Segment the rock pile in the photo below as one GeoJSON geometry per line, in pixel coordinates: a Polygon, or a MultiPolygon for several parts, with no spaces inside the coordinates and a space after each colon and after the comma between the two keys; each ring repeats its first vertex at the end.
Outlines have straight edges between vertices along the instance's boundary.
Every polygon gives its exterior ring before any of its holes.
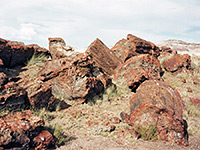
{"type": "MultiPolygon", "coordinates": [[[[107,59],[111,59],[106,62],[113,60],[109,56],[105,57],[101,56],[101,54],[105,54],[109,52],[109,51],[103,43],[98,40],[96,40],[89,48],[86,53],[81,53],[71,52],[71,55],[63,55],[62,58],[56,57],[51,61],[46,62],[46,63],[42,69],[39,73],[41,80],[46,81],[52,86],[54,95],[59,95],[68,99],[76,100],[80,102],[85,102],[88,98],[92,97],[97,94],[104,91],[104,87],[108,86],[111,82],[110,78],[101,70],[104,70],[108,73],[112,73],[110,67],[106,67],[102,66],[103,64],[99,61],[102,59],[106,60],[107,59]],[[99,51],[99,57],[95,56],[93,50],[99,51]]],[[[55,54],[54,49],[51,49],[51,54],[53,55],[55,54]]],[[[54,38],[54,43],[56,40],[54,38]]]]}
{"type": "Polygon", "coordinates": [[[28,111],[20,112],[15,112],[17,113],[5,115],[0,117],[0,149],[21,149],[19,150],[26,149],[46,149],[53,146],[55,142],[54,139],[53,135],[51,133],[44,129],[44,122],[41,118],[34,115],[33,115],[31,111],[27,110],[28,111]]]}
{"type": "MultiPolygon", "coordinates": [[[[70,100],[74,100],[80,103],[86,102],[91,98],[103,92],[108,87],[113,84],[112,79],[116,83],[121,82],[124,87],[131,89],[130,106],[131,114],[121,113],[121,118],[133,128],[133,132],[142,137],[145,137],[144,133],[152,132],[152,138],[173,142],[182,145],[188,145],[187,123],[182,116],[184,108],[183,102],[178,92],[162,80],[163,71],[159,59],[160,52],[165,53],[171,57],[162,63],[165,70],[175,73],[185,70],[191,69],[191,60],[189,55],[180,55],[169,48],[164,47],[160,48],[154,44],[137,37],[129,34],[126,39],[123,39],[116,43],[114,47],[110,49],[101,41],[97,39],[90,45],[85,53],[78,53],[71,47],[67,46],[64,40],[60,38],[49,38],[49,51],[33,44],[26,46],[22,43],[0,39],[0,67],[9,68],[24,64],[34,53],[44,53],[51,56],[52,60],[47,60],[40,70],[37,77],[32,77],[25,75],[16,81],[11,77],[7,77],[5,69],[0,72],[0,109],[7,108],[15,109],[16,106],[20,108],[24,106],[36,108],[41,108],[46,107],[54,111],[59,100],[54,97],[55,95],[70,100]]],[[[7,115],[0,117],[0,148],[16,148],[27,149],[31,148],[40,149],[45,149],[54,144],[53,136],[48,131],[44,130],[44,120],[35,116],[29,111],[25,111],[7,115]]],[[[68,104],[65,108],[69,107],[68,104]]]]}

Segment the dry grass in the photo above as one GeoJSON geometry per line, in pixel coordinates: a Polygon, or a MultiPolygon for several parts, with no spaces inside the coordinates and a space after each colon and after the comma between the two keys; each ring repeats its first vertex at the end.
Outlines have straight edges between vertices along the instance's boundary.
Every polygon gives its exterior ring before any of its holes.
{"type": "Polygon", "coordinates": [[[42,67],[44,63],[45,63],[48,58],[45,54],[38,54],[34,53],[30,60],[28,60],[26,64],[27,66],[31,66],[35,65],[39,67],[42,67]]]}

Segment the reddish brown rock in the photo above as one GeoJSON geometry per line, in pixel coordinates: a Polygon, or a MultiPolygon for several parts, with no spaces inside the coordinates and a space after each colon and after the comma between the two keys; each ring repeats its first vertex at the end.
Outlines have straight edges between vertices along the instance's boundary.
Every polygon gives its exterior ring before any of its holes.
{"type": "Polygon", "coordinates": [[[161,52],[165,55],[168,55],[173,54],[173,55],[177,54],[177,51],[170,48],[171,47],[162,46],[164,47],[160,47],[161,52]]]}
{"type": "Polygon", "coordinates": [[[123,64],[118,67],[115,71],[114,78],[115,81],[122,82],[122,85],[124,85],[128,87],[134,91],[138,88],[140,84],[146,80],[152,79],[156,80],[160,80],[163,71],[162,71],[160,63],[155,57],[148,55],[140,55],[136,57],[133,57],[128,60],[123,64]]]}
{"type": "Polygon", "coordinates": [[[35,53],[33,52],[40,53],[41,51],[47,53],[48,53],[48,50],[45,49],[35,45],[31,45],[27,46],[23,44],[25,43],[20,42],[4,40],[5,39],[0,39],[0,58],[3,62],[4,67],[12,67],[26,63],[29,58],[35,53]],[[42,49],[44,50],[41,50],[42,49]]]}
{"type": "Polygon", "coordinates": [[[62,106],[59,108],[62,109],[70,107],[63,101],[62,102],[55,98],[53,94],[52,93],[52,87],[47,83],[43,82],[37,78],[30,76],[29,75],[31,71],[29,72],[26,73],[28,74],[22,74],[20,77],[22,78],[16,83],[18,83],[20,87],[22,87],[27,91],[27,95],[31,106],[33,108],[46,108],[51,111],[55,110],[58,104],[59,106],[60,104],[58,103],[62,103],[62,106]]]}
{"type": "Polygon", "coordinates": [[[18,87],[18,85],[17,85],[13,82],[9,82],[0,89],[0,107],[1,111],[3,109],[16,109],[29,107],[29,101],[27,96],[27,92],[22,88],[18,87]]]}
{"type": "Polygon", "coordinates": [[[166,70],[172,72],[180,72],[184,70],[188,70],[191,69],[191,59],[189,55],[187,54],[182,55],[178,54],[177,54],[163,62],[163,66],[165,69],[166,70]]]}
{"type": "Polygon", "coordinates": [[[170,142],[176,143],[183,146],[188,146],[188,142],[187,125],[186,121],[182,120],[175,119],[166,109],[163,109],[152,104],[147,103],[142,105],[137,109],[135,111],[131,113],[130,117],[131,123],[130,123],[136,131],[136,132],[141,133],[141,132],[146,130],[147,134],[151,132],[148,130],[154,130],[155,133],[150,136],[152,136],[151,138],[145,137],[141,137],[149,140],[154,139],[158,139],[170,142]]]}
{"type": "Polygon", "coordinates": [[[123,62],[124,62],[130,58],[134,56],[137,56],[141,54],[149,54],[155,57],[158,57],[160,55],[159,48],[154,44],[150,42],[148,42],[142,39],[137,37],[130,34],[128,34],[127,37],[127,39],[123,39],[116,43],[114,47],[110,50],[123,62]]]}
{"type": "Polygon", "coordinates": [[[186,79],[184,78],[180,80],[184,83],[186,83],[186,79]]]}
{"type": "Polygon", "coordinates": [[[130,116],[127,116],[122,113],[121,115],[123,120],[125,120],[128,124],[133,126],[135,130],[139,133],[145,130],[148,131],[153,126],[158,134],[157,138],[163,140],[176,143],[178,144],[188,146],[187,127],[187,123],[183,119],[182,115],[184,110],[184,104],[181,98],[179,93],[166,83],[159,81],[148,80],[141,84],[136,93],[130,100],[130,107],[131,111],[130,116]]]}
{"type": "Polygon", "coordinates": [[[110,75],[112,75],[114,72],[114,70],[121,62],[110,50],[104,43],[97,38],[88,48],[86,52],[87,53],[92,57],[94,62],[96,63],[94,64],[103,70],[103,72],[104,72],[110,75]]]}
{"type": "Polygon", "coordinates": [[[189,86],[187,89],[187,93],[188,92],[192,93],[193,92],[191,88],[189,86]]]}
{"type": "MultiPolygon", "coordinates": [[[[32,144],[35,137],[45,133],[45,131],[43,131],[44,122],[41,118],[34,115],[32,113],[30,110],[26,110],[28,111],[21,112],[17,112],[13,114],[12,113],[0,117],[0,148],[7,149],[30,149],[35,147],[32,144]]],[[[48,138],[48,143],[51,143],[53,140],[53,138],[48,138]]],[[[45,143],[45,147],[43,146],[41,147],[45,148],[48,147],[47,143],[45,143]]],[[[48,137],[50,137],[50,133],[48,133],[48,137]]]]}
{"type": "Polygon", "coordinates": [[[45,130],[43,130],[40,134],[36,136],[33,140],[34,145],[35,149],[46,149],[54,145],[55,143],[54,139],[51,133],[45,130]]]}
{"type": "Polygon", "coordinates": [[[196,98],[192,98],[191,97],[190,102],[195,105],[200,106],[200,99],[196,98]]]}
{"type": "MultiPolygon", "coordinates": [[[[102,78],[106,76],[99,68],[95,66],[92,57],[86,54],[77,54],[73,59],[69,61],[69,58],[67,57],[47,62],[43,68],[39,73],[40,78],[44,81],[48,81],[49,84],[51,84],[53,91],[54,94],[64,97],[67,99],[71,99],[78,100],[81,102],[83,102],[90,97],[91,97],[103,91],[104,89],[104,85],[101,80],[102,78]]],[[[103,83],[108,83],[106,78],[105,77],[103,83]]]]}
{"type": "Polygon", "coordinates": [[[199,79],[196,77],[192,77],[193,81],[193,84],[198,85],[196,84],[200,84],[200,79],[199,79]]]}
{"type": "Polygon", "coordinates": [[[43,83],[41,84],[37,84],[33,85],[27,89],[28,95],[29,100],[32,107],[37,108],[47,108],[51,109],[52,105],[55,103],[56,99],[52,94],[52,90],[51,86],[47,85],[49,84],[43,83]]]}

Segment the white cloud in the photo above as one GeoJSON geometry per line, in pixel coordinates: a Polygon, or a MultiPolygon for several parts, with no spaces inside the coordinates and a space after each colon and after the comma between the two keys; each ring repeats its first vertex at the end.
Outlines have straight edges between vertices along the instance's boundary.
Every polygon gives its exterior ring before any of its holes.
{"type": "Polygon", "coordinates": [[[35,35],[36,35],[36,33],[33,26],[35,25],[31,24],[21,24],[19,29],[7,26],[0,27],[0,35],[4,38],[10,39],[21,40],[27,41],[32,40],[35,35]]]}
{"type": "Polygon", "coordinates": [[[192,29],[200,26],[200,2],[197,0],[185,1],[187,0],[164,0],[160,1],[154,0],[96,0],[50,0],[20,0],[16,1],[10,0],[2,0],[0,7],[1,11],[0,15],[1,19],[0,24],[0,37],[12,40],[21,40],[27,43],[35,43],[43,46],[48,47],[48,37],[62,37],[70,45],[82,48],[87,46],[98,37],[108,45],[114,45],[119,40],[126,37],[126,34],[131,33],[148,40],[155,42],[159,40],[171,38],[186,40],[194,42],[199,42],[200,33],[192,29]],[[187,32],[189,31],[195,31],[193,32],[187,32]]]}

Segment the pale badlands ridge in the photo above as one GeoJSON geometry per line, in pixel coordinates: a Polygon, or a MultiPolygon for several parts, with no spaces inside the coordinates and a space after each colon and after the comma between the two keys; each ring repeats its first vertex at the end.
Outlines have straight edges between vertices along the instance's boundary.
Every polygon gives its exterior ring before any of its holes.
{"type": "Polygon", "coordinates": [[[156,43],[156,45],[160,47],[164,46],[169,47],[174,50],[178,50],[176,51],[180,54],[186,54],[200,56],[200,43],[188,43],[180,40],[170,39],[168,40],[163,40],[156,43]]]}

